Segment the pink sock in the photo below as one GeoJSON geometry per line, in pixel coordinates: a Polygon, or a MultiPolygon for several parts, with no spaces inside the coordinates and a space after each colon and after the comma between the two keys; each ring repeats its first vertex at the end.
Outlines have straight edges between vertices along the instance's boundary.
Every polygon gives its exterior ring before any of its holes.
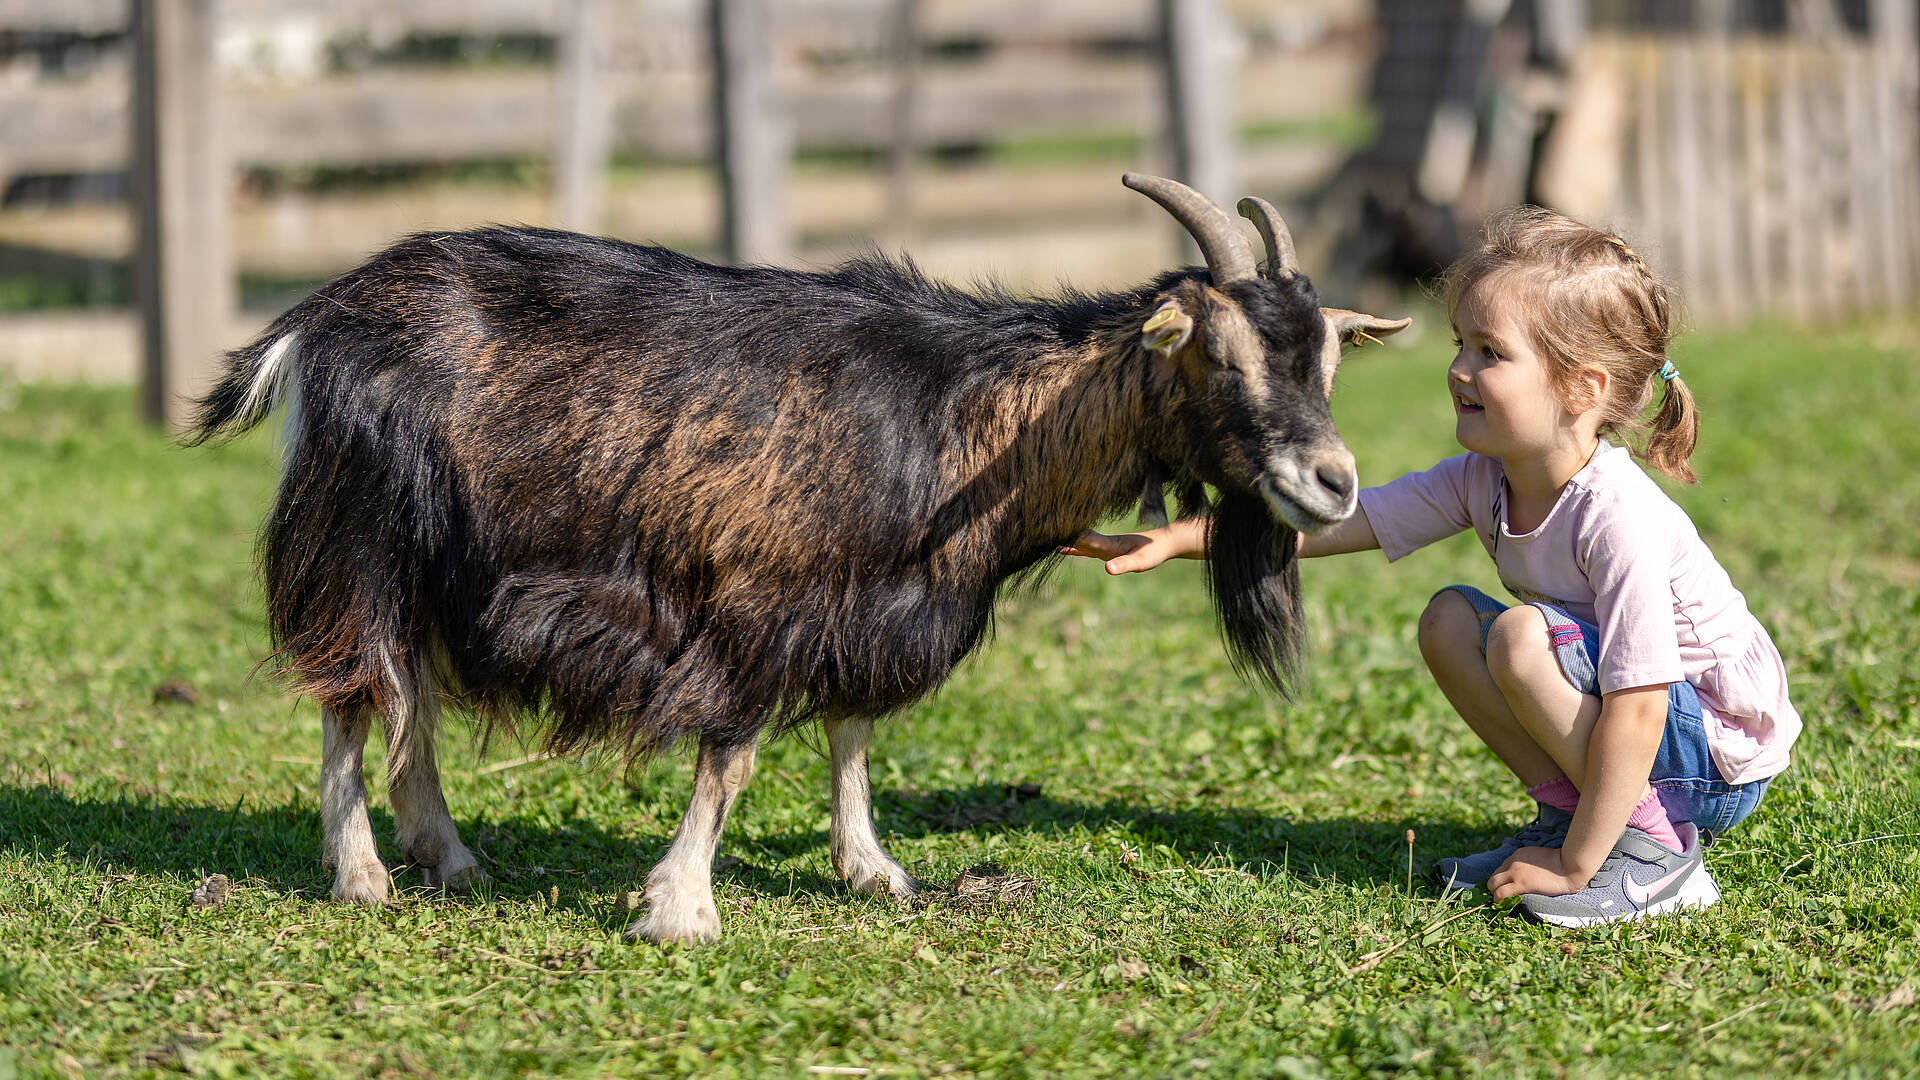
{"type": "MultiPolygon", "coordinates": [[[[1675,852],[1680,852],[1684,848],[1656,793],[1650,789],[1635,807],[1627,823],[1646,832],[1655,839],[1675,852]]],[[[1567,777],[1563,776],[1527,789],[1527,794],[1540,803],[1572,813],[1577,809],[1580,797],[1579,792],[1567,777]]]]}
{"type": "Polygon", "coordinates": [[[1563,776],[1527,789],[1527,794],[1540,803],[1571,813],[1576,810],[1579,800],[1579,792],[1567,777],[1563,776]]]}
{"type": "Polygon", "coordinates": [[[1661,843],[1677,853],[1684,848],[1656,793],[1650,790],[1635,807],[1629,820],[1629,826],[1640,828],[1661,843]]]}

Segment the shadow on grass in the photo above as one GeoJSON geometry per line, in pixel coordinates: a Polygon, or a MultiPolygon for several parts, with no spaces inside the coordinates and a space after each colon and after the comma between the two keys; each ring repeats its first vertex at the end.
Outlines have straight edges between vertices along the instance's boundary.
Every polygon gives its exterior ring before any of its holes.
{"type": "Polygon", "coordinates": [[[1244,807],[1160,808],[1116,798],[1096,803],[1064,802],[1047,797],[1037,786],[983,783],[964,788],[874,795],[881,830],[905,837],[962,832],[1008,831],[1062,833],[1078,828],[1096,832],[1120,827],[1147,844],[1164,844],[1188,861],[1223,860],[1234,865],[1267,863],[1306,882],[1329,879],[1361,883],[1403,881],[1408,861],[1406,831],[1415,830],[1414,873],[1419,879],[1438,857],[1489,849],[1504,840],[1509,832],[1459,820],[1424,818],[1381,821],[1343,817],[1299,821],[1244,807]]]}
{"type": "MultiPolygon", "coordinates": [[[[126,871],[193,878],[216,871],[279,892],[321,898],[329,894],[332,877],[321,868],[319,812],[309,804],[256,805],[241,796],[230,806],[159,800],[139,796],[91,798],[44,785],[25,787],[0,785],[0,846],[126,871]]],[[[644,869],[666,844],[638,844],[593,826],[570,822],[558,827],[519,821],[460,821],[462,835],[482,856],[483,864],[496,878],[495,892],[504,895],[544,893],[553,881],[582,877],[585,872],[566,868],[589,865],[613,883],[644,869]]],[[[391,815],[370,805],[369,815],[382,856],[398,873],[397,886],[412,885],[397,849],[391,815]]]]}
{"type": "MultiPolygon", "coordinates": [[[[1503,838],[1459,821],[1372,821],[1347,818],[1295,821],[1240,807],[1163,809],[1120,800],[1084,803],[1054,800],[1034,786],[981,783],[967,788],[875,794],[880,832],[902,837],[1014,831],[1049,835],[1122,828],[1138,841],[1165,845],[1192,862],[1219,858],[1236,865],[1266,864],[1306,881],[1388,882],[1402,880],[1406,870],[1406,829],[1418,830],[1415,870],[1418,877],[1438,854],[1479,850],[1503,838]]],[[[242,796],[229,806],[157,801],[146,797],[89,798],[44,785],[0,787],[0,846],[73,861],[190,879],[215,871],[268,889],[318,900],[329,894],[331,879],[321,868],[318,813],[307,804],[253,806],[242,796]]],[[[584,890],[619,892],[639,886],[648,867],[664,852],[672,834],[636,838],[576,820],[561,824],[510,819],[459,821],[463,836],[495,879],[496,896],[533,896],[566,882],[568,894],[584,890]]],[[[724,844],[715,878],[770,895],[835,894],[844,888],[838,880],[812,871],[758,866],[769,854],[782,861],[826,848],[827,836],[818,829],[767,834],[724,844]]],[[[401,888],[419,882],[398,860],[390,815],[375,807],[370,813],[376,836],[401,888]]]]}

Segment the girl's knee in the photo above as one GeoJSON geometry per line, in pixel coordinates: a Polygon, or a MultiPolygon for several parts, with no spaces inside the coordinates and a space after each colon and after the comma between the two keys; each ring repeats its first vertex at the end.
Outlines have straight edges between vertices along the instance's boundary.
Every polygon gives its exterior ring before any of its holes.
{"type": "Polygon", "coordinates": [[[1519,677],[1551,667],[1557,671],[1545,616],[1532,605],[1523,604],[1506,610],[1494,618],[1487,637],[1486,654],[1489,669],[1497,680],[1519,677]]]}
{"type": "Polygon", "coordinates": [[[1423,655],[1431,662],[1438,656],[1466,650],[1479,654],[1479,615],[1468,600],[1456,591],[1449,589],[1436,594],[1422,613],[1417,624],[1417,639],[1423,655]]]}

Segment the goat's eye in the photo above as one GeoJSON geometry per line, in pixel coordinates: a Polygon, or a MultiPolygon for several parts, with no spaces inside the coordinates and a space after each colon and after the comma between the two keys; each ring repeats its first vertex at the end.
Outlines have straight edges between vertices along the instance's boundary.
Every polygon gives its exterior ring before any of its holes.
{"type": "Polygon", "coordinates": [[[1452,345],[1456,348],[1460,348],[1463,344],[1463,340],[1456,334],[1451,337],[1452,345]]]}

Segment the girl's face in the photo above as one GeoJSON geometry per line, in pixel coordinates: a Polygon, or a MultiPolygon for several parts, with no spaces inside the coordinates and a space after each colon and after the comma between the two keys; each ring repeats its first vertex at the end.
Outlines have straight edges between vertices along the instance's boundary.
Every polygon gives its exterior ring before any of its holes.
{"type": "Polygon", "coordinates": [[[1535,353],[1516,314],[1522,309],[1514,287],[1495,276],[1473,285],[1462,298],[1455,313],[1454,330],[1458,351],[1447,371],[1447,383],[1456,414],[1456,440],[1468,450],[1498,458],[1540,456],[1554,449],[1564,440],[1570,415],[1552,385],[1545,360],[1535,353]]]}

